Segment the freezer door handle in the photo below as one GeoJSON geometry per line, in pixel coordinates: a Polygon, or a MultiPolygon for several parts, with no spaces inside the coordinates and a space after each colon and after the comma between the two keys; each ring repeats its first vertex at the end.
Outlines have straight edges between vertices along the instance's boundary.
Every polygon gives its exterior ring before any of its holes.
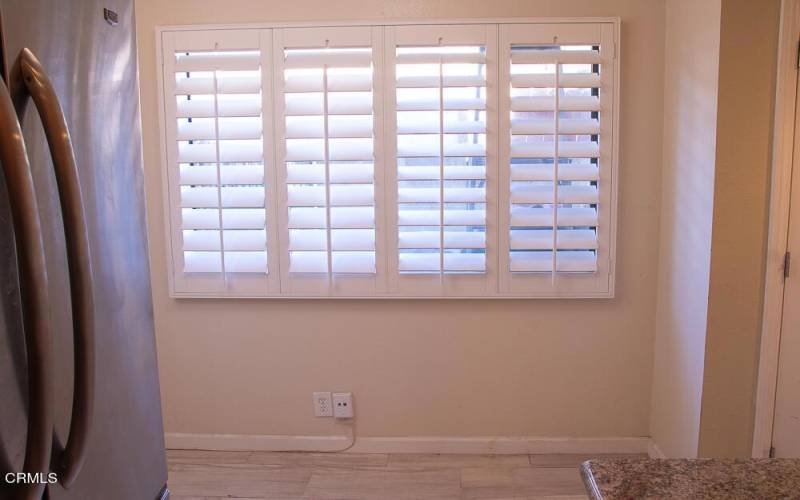
{"type": "Polygon", "coordinates": [[[74,345],[74,390],[70,428],[65,449],[54,461],[59,481],[65,488],[69,487],[79,474],[86,456],[94,406],[95,374],[95,332],[94,317],[93,276],[86,218],[74,152],[64,113],[48,75],[35,55],[25,47],[20,53],[11,74],[12,92],[18,115],[22,117],[29,95],[33,101],[41,120],[52,157],[60,198],[67,251],[72,309],[74,345]]]}
{"type": "MultiPolygon", "coordinates": [[[[28,373],[28,414],[27,437],[23,470],[28,473],[39,473],[46,477],[49,470],[53,435],[53,377],[52,328],[49,310],[48,285],[43,237],[29,161],[20,125],[8,90],[4,82],[0,79],[0,155],[13,222],[22,305],[28,373]]],[[[23,486],[18,496],[27,500],[40,499],[46,484],[33,482],[23,486]]]]}

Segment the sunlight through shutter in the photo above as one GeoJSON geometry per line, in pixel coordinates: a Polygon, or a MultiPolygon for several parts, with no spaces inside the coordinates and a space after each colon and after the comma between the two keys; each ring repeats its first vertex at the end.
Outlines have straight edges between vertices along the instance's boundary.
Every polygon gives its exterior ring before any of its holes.
{"type": "Polygon", "coordinates": [[[397,164],[399,272],[421,273],[428,272],[481,272],[485,271],[486,237],[486,80],[485,47],[480,45],[467,46],[405,46],[396,48],[397,164]]]}
{"type": "Polygon", "coordinates": [[[600,90],[599,48],[590,46],[520,45],[511,47],[511,136],[510,189],[511,193],[510,268],[512,272],[543,271],[592,271],[596,269],[598,183],[600,90]]]}
{"type": "Polygon", "coordinates": [[[252,50],[176,51],[174,55],[174,68],[178,153],[177,157],[180,183],[181,226],[183,241],[184,273],[250,272],[267,273],[264,164],[262,130],[262,111],[260,53],[257,47],[252,50]]]}

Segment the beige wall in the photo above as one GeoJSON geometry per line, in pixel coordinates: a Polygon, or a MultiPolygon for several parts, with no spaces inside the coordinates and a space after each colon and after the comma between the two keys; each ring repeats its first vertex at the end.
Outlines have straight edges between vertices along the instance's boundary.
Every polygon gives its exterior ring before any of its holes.
{"type": "Polygon", "coordinates": [[[714,186],[720,20],[721,0],[668,0],[666,4],[663,162],[658,291],[651,422],[651,436],[664,454],[673,457],[696,456],[698,447],[708,296],[714,186]]]}
{"type": "Polygon", "coordinates": [[[667,456],[750,456],[753,427],[754,400],[760,332],[767,223],[768,188],[780,1],[716,0],[670,0],[666,2],[665,87],[661,232],[651,427],[652,438],[667,456]]]}
{"type": "Polygon", "coordinates": [[[338,433],[330,419],[313,419],[310,397],[313,390],[351,390],[355,393],[360,435],[367,436],[525,436],[648,436],[656,285],[663,75],[664,9],[662,0],[493,0],[325,1],[191,0],[137,0],[143,127],[154,299],[166,432],[310,435],[338,433]],[[168,298],[159,147],[154,30],[155,25],[222,22],[347,19],[549,16],[594,16],[622,16],[622,45],[619,231],[616,299],[608,300],[389,301],[175,300],[168,298]]]}
{"type": "Polygon", "coordinates": [[[709,303],[699,452],[701,456],[750,456],[754,410],[754,395],[758,360],[765,263],[773,114],[780,0],[725,0],[722,5],[719,75],[719,113],[717,118],[716,171],[709,303]]]}

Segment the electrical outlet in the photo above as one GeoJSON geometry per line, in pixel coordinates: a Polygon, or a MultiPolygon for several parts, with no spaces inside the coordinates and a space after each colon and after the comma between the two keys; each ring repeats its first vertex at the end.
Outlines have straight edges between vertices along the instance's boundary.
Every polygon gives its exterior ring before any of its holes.
{"type": "Polygon", "coordinates": [[[352,392],[347,392],[345,393],[333,393],[333,412],[335,418],[353,418],[354,416],[352,392]]]}
{"type": "Polygon", "coordinates": [[[333,416],[333,408],[331,392],[313,392],[314,414],[317,417],[329,417],[333,416]]]}

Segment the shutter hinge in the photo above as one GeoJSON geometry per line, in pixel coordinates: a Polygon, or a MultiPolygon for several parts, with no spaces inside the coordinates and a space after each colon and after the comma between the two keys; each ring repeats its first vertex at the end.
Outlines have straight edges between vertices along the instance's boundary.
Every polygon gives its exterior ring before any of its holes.
{"type": "Polygon", "coordinates": [[[787,251],[785,254],[784,258],[783,267],[783,272],[784,280],[788,278],[789,277],[791,262],[791,253],[787,251]]]}
{"type": "Polygon", "coordinates": [[[797,51],[797,55],[796,68],[800,68],[800,41],[798,41],[797,51]]]}
{"type": "Polygon", "coordinates": [[[774,445],[769,448],[769,458],[775,458],[775,453],[776,453],[774,445]]]}

